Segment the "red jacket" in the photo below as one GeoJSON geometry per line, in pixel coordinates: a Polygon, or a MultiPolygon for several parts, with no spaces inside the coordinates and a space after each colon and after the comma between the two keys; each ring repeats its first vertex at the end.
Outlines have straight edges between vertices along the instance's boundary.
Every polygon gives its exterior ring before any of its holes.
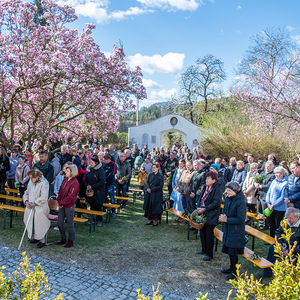
{"type": "Polygon", "coordinates": [[[60,187],[57,198],[58,204],[64,208],[68,208],[72,207],[75,203],[77,199],[77,196],[79,192],[79,184],[76,178],[74,177],[69,180],[65,177],[60,187]]]}

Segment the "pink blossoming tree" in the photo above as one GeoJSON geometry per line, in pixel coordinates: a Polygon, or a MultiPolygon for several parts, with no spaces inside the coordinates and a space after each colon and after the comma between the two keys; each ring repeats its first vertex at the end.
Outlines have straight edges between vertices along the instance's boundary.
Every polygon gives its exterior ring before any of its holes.
{"type": "Polygon", "coordinates": [[[285,28],[269,28],[252,39],[252,45],[247,51],[238,71],[239,80],[235,88],[231,91],[234,99],[243,105],[243,112],[253,121],[253,125],[257,127],[258,133],[260,129],[266,129],[272,134],[281,132],[286,132],[285,138],[288,138],[292,142],[296,141],[300,125],[300,51],[298,45],[291,38],[288,32],[285,28]]]}
{"type": "Polygon", "coordinates": [[[1,99],[0,112],[0,141],[8,146],[23,136],[27,136],[29,141],[33,136],[47,140],[56,141],[70,137],[75,140],[92,134],[106,138],[109,133],[115,132],[118,126],[119,115],[134,109],[133,100],[146,98],[146,92],[141,79],[142,75],[139,66],[134,70],[130,70],[125,61],[125,55],[122,47],[114,46],[112,57],[106,58],[91,36],[94,25],[88,23],[80,35],[76,29],[67,29],[66,24],[76,21],[74,9],[68,6],[61,7],[51,0],[41,0],[45,12],[42,16],[46,21],[47,26],[42,26],[33,21],[37,7],[32,4],[18,0],[1,0],[0,5],[0,95],[1,99]]]}

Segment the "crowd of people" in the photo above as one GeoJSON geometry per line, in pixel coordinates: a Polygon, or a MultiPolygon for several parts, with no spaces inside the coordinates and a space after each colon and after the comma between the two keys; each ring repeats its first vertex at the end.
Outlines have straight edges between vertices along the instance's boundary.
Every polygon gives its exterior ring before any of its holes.
{"type": "MultiPolygon", "coordinates": [[[[23,220],[27,225],[30,212],[34,208],[34,227],[28,226],[28,238],[40,248],[45,245],[45,235],[50,225],[48,218],[49,210],[47,199],[52,196],[57,199],[59,205],[58,216],[58,227],[62,238],[57,244],[67,248],[73,246],[75,231],[73,220],[76,207],[81,207],[80,199],[85,198],[93,210],[103,211],[103,205],[109,198],[111,203],[115,204],[115,190],[117,197],[128,193],[132,176],[136,175],[140,190],[139,197],[144,197],[144,217],[148,219],[147,225],[158,226],[164,207],[171,207],[190,214],[196,211],[205,216],[207,220],[200,232],[202,250],[196,253],[202,254],[204,262],[213,259],[214,229],[220,222],[224,223],[223,247],[222,252],[230,256],[230,268],[221,271],[229,278],[234,278],[239,254],[243,254],[245,243],[245,224],[249,224],[246,214],[247,211],[268,216],[259,221],[258,227],[263,230],[268,230],[271,237],[277,236],[280,242],[282,229],[280,225],[281,220],[286,217],[289,225],[295,232],[293,236],[298,245],[293,252],[300,253],[300,223],[299,219],[300,199],[300,166],[298,157],[288,166],[287,161],[278,162],[275,154],[269,154],[265,161],[255,159],[251,153],[245,153],[244,160],[238,160],[234,157],[218,157],[214,159],[209,155],[204,156],[200,146],[190,150],[185,143],[182,147],[177,143],[171,148],[154,148],[150,151],[146,144],[141,151],[135,143],[132,149],[127,148],[117,152],[111,143],[106,149],[103,143],[90,138],[85,146],[78,142],[75,146],[63,145],[59,152],[53,153],[34,140],[31,147],[16,144],[9,153],[0,145],[0,193],[5,194],[5,182],[11,188],[18,188],[26,209],[23,220]],[[168,197],[163,199],[163,185],[167,185],[168,197]],[[68,240],[65,231],[65,218],[69,231],[68,240]],[[222,197],[225,201],[223,212],[221,212],[222,197]]],[[[275,260],[274,248],[270,247],[268,260],[275,260]]],[[[102,225],[102,216],[96,216],[97,227],[102,225]]],[[[175,220],[184,226],[188,223],[181,218],[175,220]]],[[[126,210],[127,200],[122,201],[122,210],[126,210]]],[[[270,269],[265,269],[265,275],[270,276],[270,269]]],[[[116,217],[116,213],[113,209],[111,217],[116,217]]]]}

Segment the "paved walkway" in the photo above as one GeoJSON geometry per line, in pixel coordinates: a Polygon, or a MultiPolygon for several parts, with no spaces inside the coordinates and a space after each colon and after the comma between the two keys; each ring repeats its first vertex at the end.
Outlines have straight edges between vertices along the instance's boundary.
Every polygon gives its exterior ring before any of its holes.
{"type": "MultiPolygon", "coordinates": [[[[137,289],[141,288],[143,295],[152,295],[152,284],[132,282],[131,281],[123,280],[117,274],[114,276],[110,275],[91,273],[86,269],[73,267],[66,264],[57,263],[44,258],[27,255],[31,260],[31,264],[34,265],[41,264],[46,274],[49,278],[49,284],[53,290],[45,297],[42,299],[54,299],[58,294],[63,293],[64,295],[63,299],[72,299],[89,300],[93,299],[98,300],[120,299],[137,300],[137,289]]],[[[0,266],[6,267],[4,274],[15,271],[18,267],[18,263],[22,261],[22,252],[6,247],[0,246],[0,266]]],[[[164,300],[189,300],[192,298],[186,298],[183,296],[175,295],[163,290],[161,285],[160,293],[164,300]]]]}

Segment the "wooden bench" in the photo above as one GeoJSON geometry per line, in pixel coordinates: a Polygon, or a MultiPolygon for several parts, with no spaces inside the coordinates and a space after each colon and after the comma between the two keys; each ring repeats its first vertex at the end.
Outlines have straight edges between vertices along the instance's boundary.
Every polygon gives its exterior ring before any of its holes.
{"type": "MultiPolygon", "coordinates": [[[[89,210],[80,208],[75,208],[75,212],[80,213],[86,214],[90,216],[90,229],[89,231],[91,234],[92,230],[92,226],[94,220],[94,227],[93,231],[95,231],[96,216],[103,216],[107,213],[105,212],[93,210],[89,210]]],[[[82,219],[80,218],[79,218],[77,219],[82,219]]]]}
{"type": "Polygon", "coordinates": [[[0,198],[10,200],[19,202],[23,202],[23,198],[17,197],[6,195],[0,194],[0,198]]]}
{"type": "MultiPolygon", "coordinates": [[[[254,253],[254,252],[248,248],[246,246],[244,249],[244,253],[245,254],[241,255],[251,262],[251,275],[253,272],[253,265],[254,265],[262,269],[272,267],[273,265],[274,264],[270,262],[264,258],[262,258],[259,260],[254,260],[249,257],[254,253]]],[[[223,232],[217,228],[214,228],[214,235],[218,241],[219,240],[221,243],[223,239],[223,232]]]]}
{"type": "Polygon", "coordinates": [[[250,226],[252,226],[253,220],[257,220],[255,221],[266,219],[266,218],[265,216],[259,217],[258,218],[257,214],[249,212],[246,213],[246,214],[250,219],[250,226]]]}
{"type": "MultiPolygon", "coordinates": [[[[109,220],[110,222],[111,212],[112,214],[112,209],[116,209],[120,208],[120,205],[118,204],[103,203],[103,207],[107,208],[106,209],[106,222],[107,224],[109,220]]],[[[80,200],[81,203],[87,205],[91,206],[90,205],[90,203],[89,203],[84,200],[80,200]]]]}
{"type": "Polygon", "coordinates": [[[10,192],[15,194],[19,194],[19,190],[18,189],[14,189],[6,188],[5,189],[6,192],[10,192]]]}
{"type": "MultiPolygon", "coordinates": [[[[0,203],[0,208],[4,209],[5,210],[4,221],[4,230],[6,227],[6,211],[10,211],[11,212],[10,217],[10,229],[12,226],[12,212],[14,211],[24,213],[25,211],[25,207],[20,207],[11,205],[1,204],[0,203]]],[[[77,223],[83,223],[88,221],[88,219],[82,218],[74,217],[74,222],[77,223]]]]}
{"type": "Polygon", "coordinates": [[[129,191],[131,191],[133,195],[133,204],[135,204],[137,193],[142,192],[144,191],[141,189],[137,189],[129,188],[129,191]]]}
{"type": "Polygon", "coordinates": [[[248,225],[245,226],[245,231],[246,233],[251,235],[252,237],[252,249],[254,252],[255,237],[259,238],[261,240],[271,245],[274,244],[275,244],[275,238],[272,237],[252,227],[248,225]]]}
{"type": "MultiPolygon", "coordinates": [[[[190,237],[190,222],[189,218],[183,217],[182,214],[184,213],[176,209],[170,208],[165,210],[166,214],[166,223],[168,223],[168,213],[170,213],[179,217],[183,219],[188,222],[187,229],[187,238],[189,241],[190,237]]],[[[197,235],[196,238],[197,240],[197,235]]]]}
{"type": "Polygon", "coordinates": [[[8,209],[10,212],[10,228],[12,227],[12,223],[13,211],[20,212],[24,213],[25,212],[25,208],[24,207],[12,206],[13,205],[0,204],[0,208],[4,209],[5,210],[4,219],[4,227],[3,229],[7,228],[6,227],[6,219],[7,213],[6,213],[8,209]]]}

